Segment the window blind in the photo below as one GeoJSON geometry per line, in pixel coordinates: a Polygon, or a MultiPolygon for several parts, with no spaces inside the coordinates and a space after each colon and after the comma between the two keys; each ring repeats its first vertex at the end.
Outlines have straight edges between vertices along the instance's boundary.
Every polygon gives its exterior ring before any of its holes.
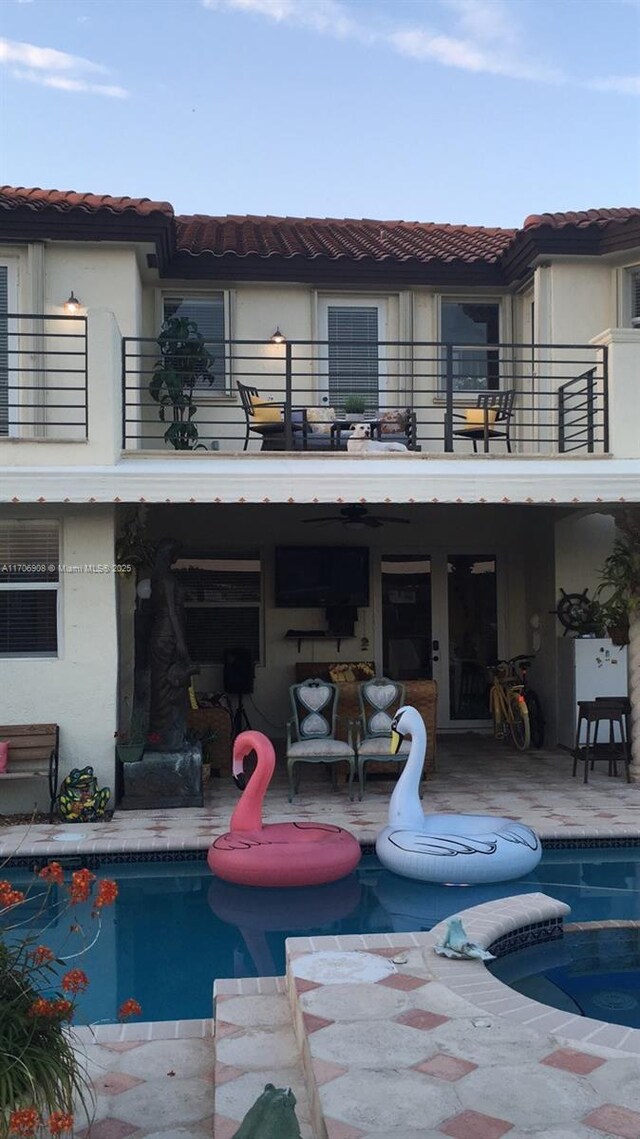
{"type": "Polygon", "coordinates": [[[378,405],[379,370],[378,331],[378,308],[373,306],[329,306],[327,311],[328,321],[328,382],[330,402],[340,404],[347,395],[362,395],[365,399],[366,410],[376,409],[378,405]]]}
{"type": "Polygon", "coordinates": [[[45,520],[24,520],[11,523],[0,523],[0,655],[56,655],[58,647],[59,536],[57,522],[45,520]]]}
{"type": "Polygon", "coordinates": [[[224,658],[225,649],[241,646],[249,651],[254,662],[260,660],[260,610],[258,606],[245,607],[239,606],[228,607],[204,606],[186,606],[185,619],[187,645],[191,659],[198,663],[221,663],[224,658]]]}
{"type": "Polygon", "coordinates": [[[241,646],[247,649],[255,662],[261,660],[261,571],[258,551],[231,552],[229,557],[186,557],[179,559],[173,572],[183,590],[185,601],[185,620],[187,643],[191,658],[199,664],[222,663],[226,649],[241,646]]]}
{"type": "Polygon", "coordinates": [[[0,655],[57,655],[57,590],[0,590],[0,655]]]}
{"type": "Polygon", "coordinates": [[[640,270],[636,270],[631,273],[631,315],[632,321],[640,321],[640,270]]]}
{"type": "Polygon", "coordinates": [[[199,385],[203,391],[225,390],[225,327],[224,294],[220,293],[205,297],[165,297],[164,302],[164,319],[174,316],[188,319],[196,323],[199,331],[204,338],[206,347],[212,358],[209,374],[214,376],[214,381],[210,386],[207,381],[199,385]]]}
{"type": "Polygon", "coordinates": [[[0,436],[6,436],[9,432],[9,364],[8,323],[8,267],[0,264],[0,436]]]}

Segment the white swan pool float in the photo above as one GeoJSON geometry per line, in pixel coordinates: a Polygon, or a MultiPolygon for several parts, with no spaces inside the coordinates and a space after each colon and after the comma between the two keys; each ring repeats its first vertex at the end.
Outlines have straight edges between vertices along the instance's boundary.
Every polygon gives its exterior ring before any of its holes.
{"type": "Polygon", "coordinates": [[[424,815],[419,795],[419,787],[426,749],[427,737],[424,723],[416,708],[406,706],[399,709],[392,723],[392,752],[397,754],[404,735],[411,735],[411,747],[405,766],[393,792],[389,807],[389,824],[377,835],[376,852],[381,863],[390,870],[405,877],[444,884],[468,884],[500,882],[525,876],[537,866],[542,856],[540,840],[531,828],[504,817],[481,815],[443,814],[424,815]]]}

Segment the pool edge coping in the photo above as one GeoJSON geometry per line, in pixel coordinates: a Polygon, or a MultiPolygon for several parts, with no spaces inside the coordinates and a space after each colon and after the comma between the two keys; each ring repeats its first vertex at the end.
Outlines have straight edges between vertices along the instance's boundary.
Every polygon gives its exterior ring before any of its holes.
{"type": "MultiPolygon", "coordinates": [[[[455,960],[433,954],[430,965],[437,978],[453,993],[478,1007],[484,1012],[541,1034],[546,1033],[573,1045],[601,1049],[609,1053],[640,1054],[640,1029],[564,1012],[524,996],[491,974],[483,961],[455,960]]],[[[526,932],[527,927],[559,925],[563,933],[564,919],[571,912],[569,906],[543,893],[530,893],[484,903],[458,912],[469,938],[487,950],[505,935],[526,932]]],[[[429,935],[434,945],[445,936],[449,918],[434,926],[429,935]]],[[[554,939],[552,934],[543,940],[554,939]]]]}

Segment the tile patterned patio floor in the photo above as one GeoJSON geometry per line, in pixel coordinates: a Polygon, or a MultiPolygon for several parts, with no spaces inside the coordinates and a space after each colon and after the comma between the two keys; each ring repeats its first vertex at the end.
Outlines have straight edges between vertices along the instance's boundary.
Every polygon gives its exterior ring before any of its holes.
{"type": "MultiPolygon", "coordinates": [[[[572,758],[565,750],[546,750],[521,753],[480,733],[468,733],[439,740],[437,770],[426,783],[423,804],[425,811],[504,814],[534,826],[542,837],[639,835],[640,785],[607,776],[602,766],[591,773],[587,784],[571,776],[572,758]]],[[[239,795],[230,779],[212,779],[203,808],[117,812],[111,820],[100,824],[15,826],[0,827],[0,855],[62,853],[68,843],[60,837],[67,832],[69,849],[88,852],[206,849],[215,836],[224,832],[239,795]]],[[[307,765],[303,771],[300,793],[290,805],[281,771],[268,792],[265,805],[266,822],[326,818],[351,830],[361,842],[373,842],[379,828],[385,825],[392,782],[369,779],[363,801],[350,802],[343,783],[335,794],[319,769],[307,765]]]]}

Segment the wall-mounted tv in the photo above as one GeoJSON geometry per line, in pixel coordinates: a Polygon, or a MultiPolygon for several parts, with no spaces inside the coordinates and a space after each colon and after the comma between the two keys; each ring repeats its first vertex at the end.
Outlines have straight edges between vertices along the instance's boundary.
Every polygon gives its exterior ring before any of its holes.
{"type": "Polygon", "coordinates": [[[343,606],[365,607],[369,605],[369,550],[365,547],[276,547],[275,552],[275,607],[290,608],[343,606]]]}

